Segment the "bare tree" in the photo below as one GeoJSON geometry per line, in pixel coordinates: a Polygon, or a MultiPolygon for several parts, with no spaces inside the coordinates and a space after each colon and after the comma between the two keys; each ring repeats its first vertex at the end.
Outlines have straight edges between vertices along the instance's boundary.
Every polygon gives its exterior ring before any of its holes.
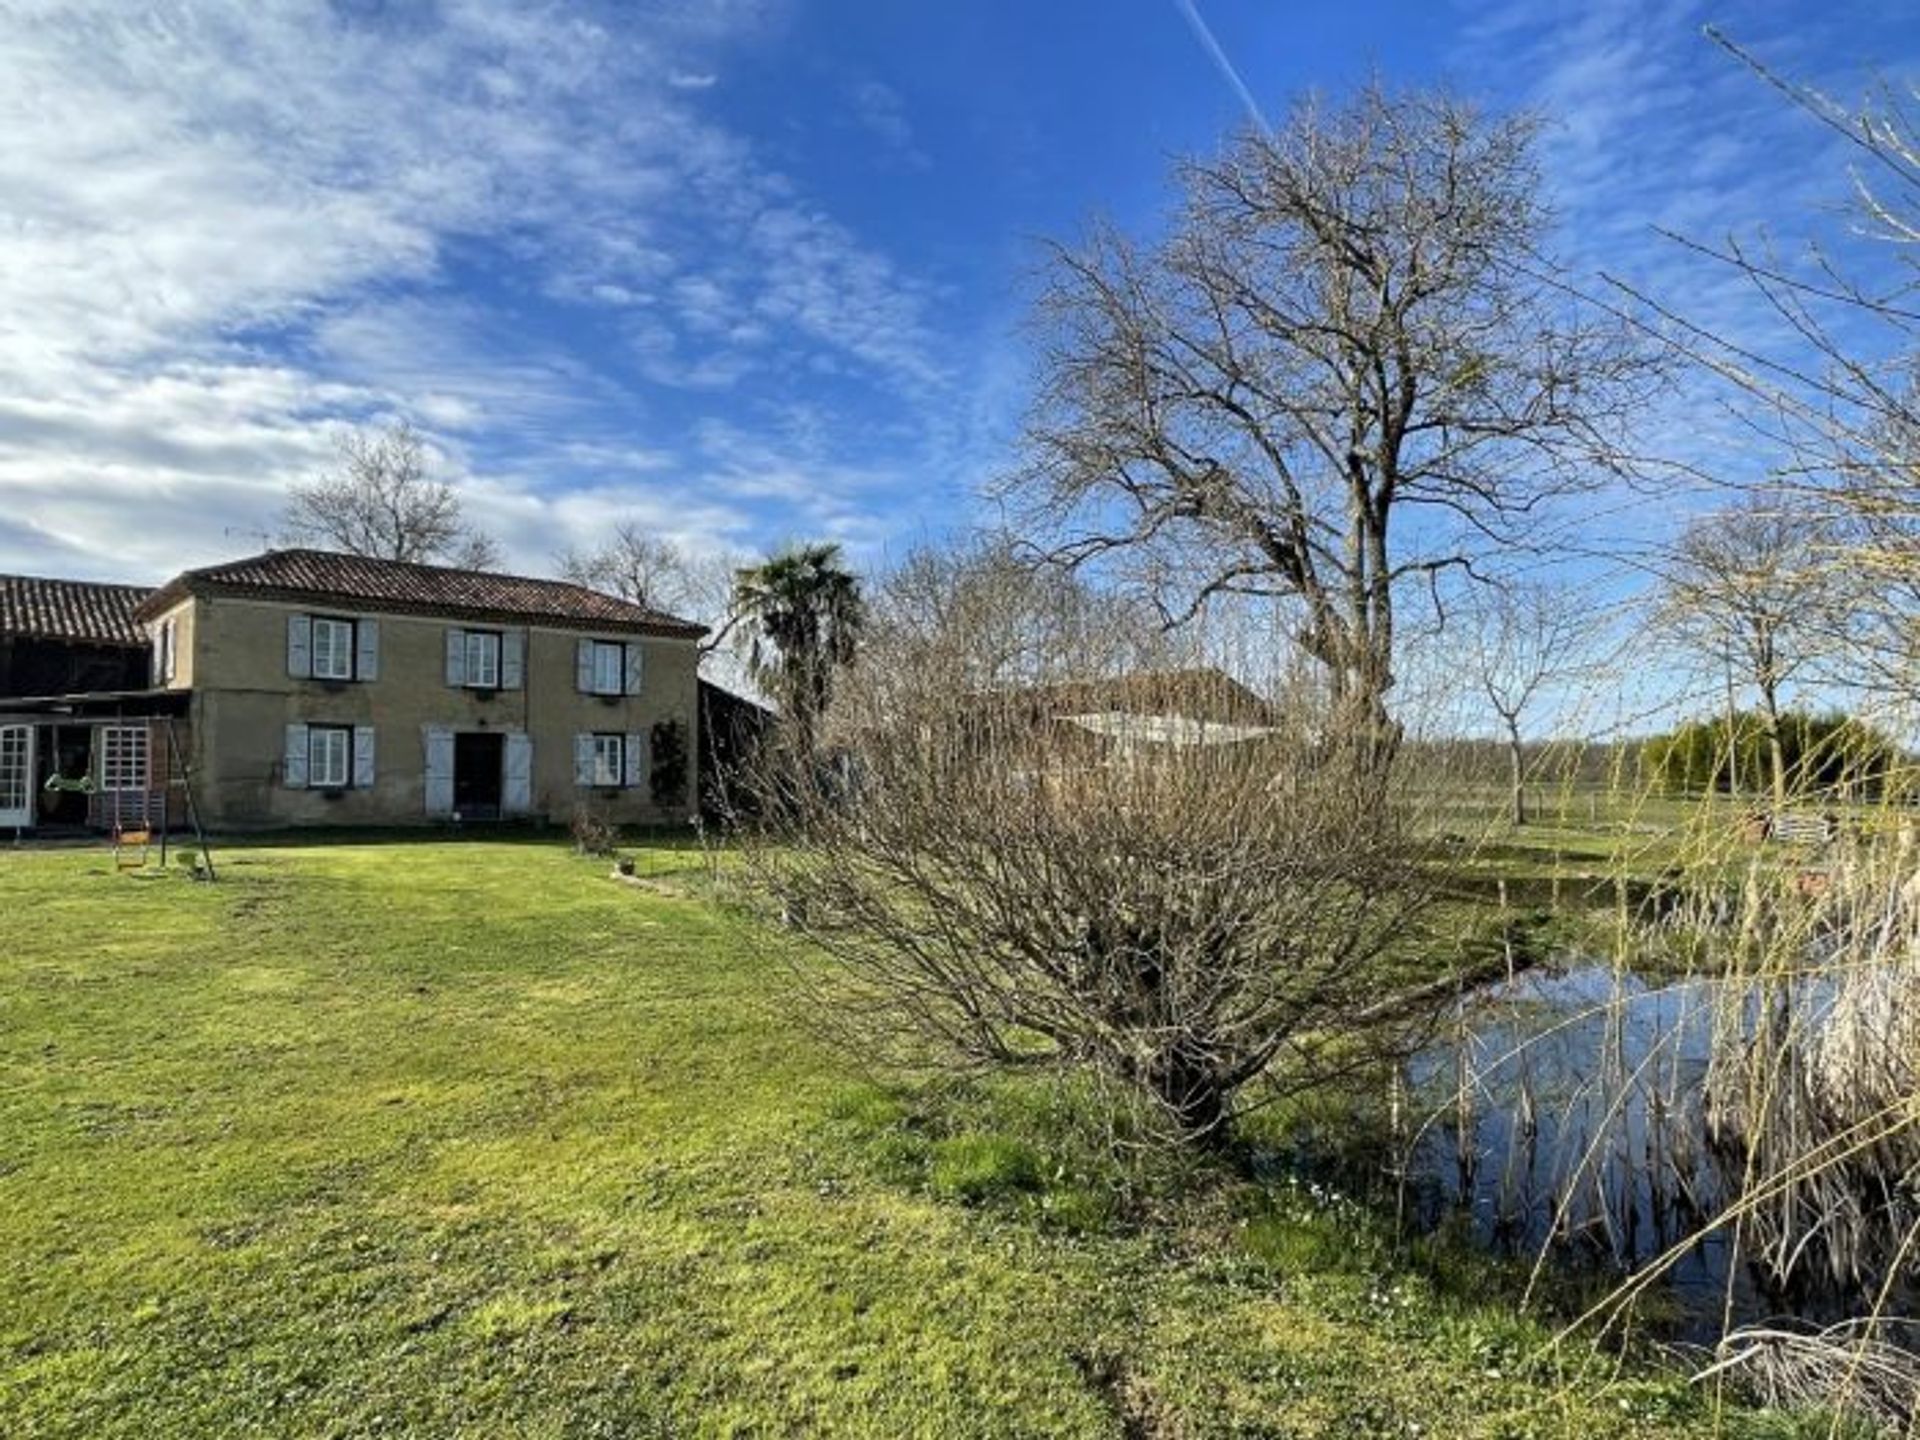
{"type": "Polygon", "coordinates": [[[1508,751],[1511,819],[1515,827],[1527,824],[1525,730],[1528,714],[1555,684],[1575,674],[1582,663],[1589,618],[1571,593],[1535,581],[1513,580],[1491,586],[1470,618],[1470,658],[1477,687],[1501,724],[1508,751]]]}
{"type": "Polygon", "coordinates": [[[987,534],[956,545],[925,544],[915,548],[872,585],[863,655],[871,665],[938,669],[958,693],[975,693],[1132,671],[1166,669],[1194,660],[1193,647],[1155,624],[1150,608],[1132,594],[1097,589],[1082,576],[1034,563],[1013,537],[987,534]]]}
{"type": "MultiPolygon", "coordinates": [[[[937,657],[942,643],[964,651],[982,637],[958,614],[944,630],[919,634],[919,665],[861,663],[841,682],[833,719],[846,753],[845,783],[810,793],[746,839],[747,872],[794,926],[838,964],[830,977],[813,965],[799,972],[828,1030],[869,1058],[1048,1071],[1103,1083],[1159,1137],[1218,1144],[1252,1088],[1307,1086],[1401,1048],[1418,1007],[1395,963],[1424,897],[1422,867],[1399,816],[1347,767],[1323,763],[1325,712],[1312,702],[1267,708],[1264,725],[1195,714],[1195,691],[1178,676],[1108,685],[956,687],[950,677],[996,666],[998,641],[981,660],[937,657]]],[[[1071,616],[1030,616],[1033,631],[1074,630],[1071,616]]]]}
{"type": "Polygon", "coordinates": [[[339,442],[339,466],[334,472],[293,488],[283,522],[289,537],[357,555],[415,563],[444,563],[464,568],[493,569],[502,561],[496,541],[465,524],[457,491],[431,476],[426,440],[408,424],[402,422],[378,433],[352,433],[339,442]]]}
{"type": "Polygon", "coordinates": [[[1039,305],[1043,384],[1027,436],[1029,462],[1006,488],[1057,541],[1050,553],[1071,566],[1123,561],[1151,587],[1171,622],[1187,618],[1220,594],[1278,596],[1298,605],[1297,643],[1323,667],[1346,734],[1379,760],[1391,756],[1396,734],[1386,704],[1395,676],[1396,609],[1404,588],[1472,567],[1490,549],[1542,535],[1548,502],[1589,482],[1619,455],[1618,429],[1645,394],[1656,363],[1615,319],[1575,307],[1540,247],[1547,223],[1533,157],[1534,119],[1489,117],[1442,93],[1393,94],[1375,86],[1338,111],[1303,103],[1278,135],[1246,134],[1218,160],[1181,166],[1184,202],[1167,239],[1147,247],[1101,228],[1082,249],[1057,248],[1052,280],[1039,305]]]}
{"type": "Polygon", "coordinates": [[[710,630],[699,648],[704,656],[722,643],[731,628],[729,619],[734,570],[722,555],[696,555],[677,543],[649,533],[638,521],[624,520],[616,524],[610,538],[595,548],[569,550],[560,557],[559,567],[564,578],[656,610],[707,624],[710,630]]]}
{"type": "Polygon", "coordinates": [[[1769,754],[1774,806],[1784,810],[1790,793],[1783,722],[1785,689],[1818,658],[1823,641],[1839,628],[1834,618],[1839,609],[1818,522],[1805,513],[1757,496],[1736,509],[1698,519],[1682,534],[1669,563],[1664,592],[1664,611],[1681,632],[1722,663],[1738,682],[1752,687],[1769,754]]]}

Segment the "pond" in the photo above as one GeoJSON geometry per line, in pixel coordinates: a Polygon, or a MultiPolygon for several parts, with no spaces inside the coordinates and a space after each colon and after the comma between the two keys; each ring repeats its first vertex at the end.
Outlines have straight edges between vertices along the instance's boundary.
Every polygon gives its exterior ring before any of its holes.
{"type": "MultiPolygon", "coordinates": [[[[1407,1200],[1414,1225],[1428,1230],[1452,1222],[1492,1251],[1627,1274],[1666,1260],[1654,1292],[1664,1298],[1675,1338],[1711,1343],[1732,1327],[1768,1318],[1824,1323],[1868,1313],[1882,1275],[1835,1278],[1833,1267],[1809,1266],[1784,1285],[1776,1282],[1733,1224],[1713,1224],[1741,1183],[1745,1154],[1711,1142],[1705,1110],[1705,1084],[1719,1017],[1725,1044],[1729,1000],[1743,1034],[1784,1006],[1796,1027],[1817,1027],[1834,990],[1819,978],[1734,996],[1708,978],[1651,984],[1609,966],[1529,972],[1467,998],[1443,1039],[1416,1056],[1407,1069],[1405,1113],[1414,1135],[1406,1154],[1407,1200]]],[[[1920,1299],[1920,1282],[1909,1272],[1884,1313],[1912,1315],[1920,1299]]]]}

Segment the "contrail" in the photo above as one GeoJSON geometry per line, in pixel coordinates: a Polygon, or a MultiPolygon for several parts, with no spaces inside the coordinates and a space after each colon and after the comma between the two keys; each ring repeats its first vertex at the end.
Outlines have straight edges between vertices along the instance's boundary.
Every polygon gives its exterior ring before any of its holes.
{"type": "Polygon", "coordinates": [[[1197,38],[1237,96],[1258,130],[1265,136],[1272,138],[1271,127],[1251,92],[1199,12],[1195,0],[1173,0],[1197,38]]]}

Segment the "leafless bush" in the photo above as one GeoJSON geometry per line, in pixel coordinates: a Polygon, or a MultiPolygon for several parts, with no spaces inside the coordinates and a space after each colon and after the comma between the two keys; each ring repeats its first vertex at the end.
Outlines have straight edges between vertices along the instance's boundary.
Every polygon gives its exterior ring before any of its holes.
{"type": "Polygon", "coordinates": [[[748,873],[792,925],[836,962],[812,992],[822,1019],[869,1058],[1064,1071],[1115,1084],[1151,1112],[1161,1136],[1217,1143],[1250,1084],[1307,1086],[1407,1041],[1394,964],[1424,895],[1407,820],[1337,755],[1323,706],[1265,700],[1217,670],[1086,673],[1058,654],[1029,682],[979,690],[955,684],[975,632],[963,625],[882,637],[845,687],[834,718],[835,764],[803,781],[784,776],[783,805],[748,845],[748,873]]]}
{"type": "Polygon", "coordinates": [[[600,814],[587,805],[576,805],[571,817],[570,831],[577,853],[588,856],[603,857],[613,855],[618,836],[617,829],[600,814]]]}

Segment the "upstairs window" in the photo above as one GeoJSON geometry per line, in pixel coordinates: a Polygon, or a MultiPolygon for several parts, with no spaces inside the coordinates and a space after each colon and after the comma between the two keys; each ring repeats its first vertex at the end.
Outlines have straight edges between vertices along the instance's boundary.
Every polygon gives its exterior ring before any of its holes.
{"type": "Polygon", "coordinates": [[[464,633],[465,655],[465,683],[468,687],[491,690],[501,688],[501,636],[499,632],[468,631],[464,633]]]}
{"type": "Polygon", "coordinates": [[[176,652],[177,636],[175,619],[168,618],[159,625],[154,638],[155,675],[154,680],[156,685],[170,684],[176,676],[176,652]]]}
{"type": "Polygon", "coordinates": [[[621,695],[625,688],[625,646],[617,642],[594,641],[592,652],[592,693],[603,695],[621,695]]]}
{"type": "Polygon", "coordinates": [[[315,616],[311,622],[311,673],[314,678],[345,681],[354,679],[355,626],[352,620],[315,616]]]}

